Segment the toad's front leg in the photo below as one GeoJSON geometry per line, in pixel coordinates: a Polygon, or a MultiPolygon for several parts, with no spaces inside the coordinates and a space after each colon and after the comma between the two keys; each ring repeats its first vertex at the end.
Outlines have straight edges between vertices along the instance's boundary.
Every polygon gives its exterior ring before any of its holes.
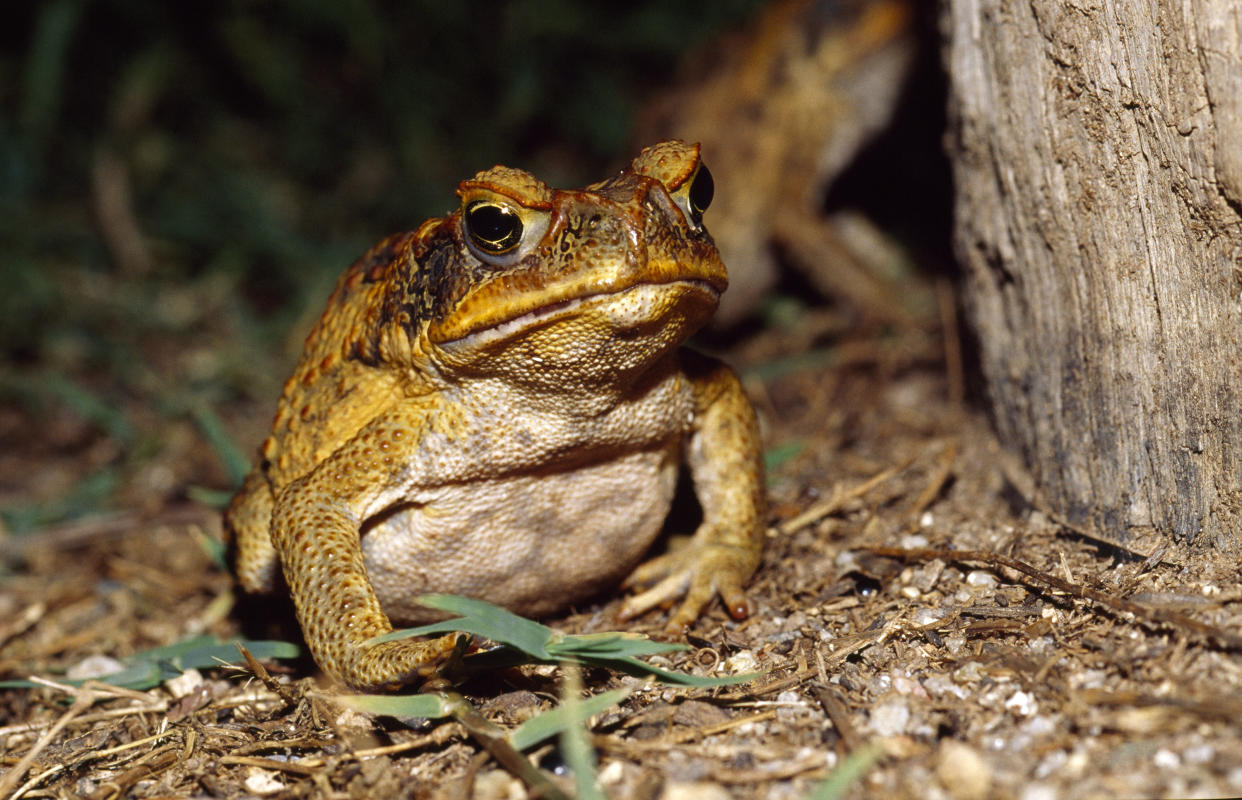
{"type": "Polygon", "coordinates": [[[468,638],[456,634],[429,641],[411,639],[371,644],[373,638],[393,630],[365,573],[359,530],[364,519],[410,469],[406,455],[414,449],[426,416],[411,408],[398,408],[374,421],[304,477],[290,484],[279,494],[272,515],[272,536],[306,641],[317,664],[328,674],[355,689],[365,690],[417,684],[435,676],[460,653],[468,638]]]}
{"type": "Polygon", "coordinates": [[[685,598],[666,626],[669,632],[680,633],[697,618],[717,593],[733,618],[745,618],[752,610],[744,588],[759,564],[765,533],[766,503],[761,439],[756,415],[733,370],[716,359],[687,351],[681,356],[695,402],[695,414],[687,445],[687,459],[697,496],[703,511],[703,520],[690,545],[641,565],[627,580],[627,585],[655,585],[625,602],[620,617],[630,618],[680,597],[685,598]]]}

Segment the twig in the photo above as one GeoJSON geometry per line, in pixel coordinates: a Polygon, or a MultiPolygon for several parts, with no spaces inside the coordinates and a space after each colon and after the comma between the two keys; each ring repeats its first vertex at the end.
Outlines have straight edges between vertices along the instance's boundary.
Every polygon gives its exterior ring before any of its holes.
{"type": "Polygon", "coordinates": [[[935,288],[937,296],[944,351],[945,369],[950,403],[956,408],[962,408],[965,395],[965,384],[962,352],[956,307],[956,297],[950,282],[944,278],[937,280],[935,288]]]}
{"type": "Polygon", "coordinates": [[[716,699],[723,702],[739,700],[769,694],[791,686],[799,684],[817,673],[816,668],[808,667],[807,669],[791,674],[758,687],[746,688],[729,693],[719,694],[716,699]]]}
{"type": "Polygon", "coordinates": [[[12,639],[22,634],[42,618],[46,610],[46,604],[42,602],[37,602],[28,606],[23,610],[12,617],[0,627],[0,648],[12,639]]]}
{"type": "Polygon", "coordinates": [[[1167,545],[1158,548],[1152,553],[1146,553],[1136,550],[1130,544],[1092,526],[1088,528],[1074,523],[1054,509],[1037,486],[1033,478],[1017,456],[1002,447],[997,447],[994,456],[1004,478],[1029,506],[1043,514],[1051,523],[1081,538],[1116,549],[1129,556],[1156,564],[1163,563],[1182,568],[1183,563],[1163,560],[1169,549],[1167,545]]]}
{"type": "MultiPolygon", "coordinates": [[[[728,770],[719,768],[711,774],[712,779],[722,783],[742,784],[763,782],[793,776],[825,766],[823,753],[818,752],[802,761],[791,763],[773,762],[753,770],[728,770]]],[[[708,756],[702,745],[688,745],[663,739],[647,741],[635,741],[624,739],[614,734],[596,736],[594,741],[600,748],[610,753],[637,760],[651,753],[667,754],[674,747],[680,752],[703,753],[705,757],[719,758],[719,750],[713,750],[712,756],[708,756]]],[[[745,747],[745,752],[750,756],[759,758],[752,747],[745,747]]],[[[763,712],[768,718],[775,717],[775,712],[763,712]]]]}
{"type": "Polygon", "coordinates": [[[1151,625],[1166,625],[1183,628],[1230,651],[1242,651],[1242,637],[1174,611],[1149,608],[1120,597],[1115,597],[1090,587],[1067,581],[1018,560],[993,552],[969,550],[962,551],[931,548],[904,548],[865,546],[859,549],[881,556],[906,560],[940,560],[958,562],[980,562],[995,567],[1006,567],[1076,598],[1092,601],[1115,612],[1128,614],[1151,625]]]}
{"type": "Polygon", "coordinates": [[[863,482],[847,490],[835,489],[830,497],[816,503],[800,514],[778,525],[777,530],[782,535],[789,535],[838,511],[849,501],[864,495],[909,467],[916,458],[918,454],[907,458],[899,464],[884,470],[863,482]]]}
{"type": "MultiPolygon", "coordinates": [[[[333,744],[333,740],[317,736],[305,736],[294,739],[280,740],[262,740],[243,746],[235,748],[232,755],[237,756],[252,755],[263,751],[308,749],[321,750],[333,744]]],[[[350,755],[357,755],[357,752],[350,755]]]]}
{"type": "Polygon", "coordinates": [[[852,752],[861,746],[863,742],[849,718],[848,711],[833,688],[821,685],[813,688],[813,692],[837,731],[845,751],[842,755],[852,752]]]}
{"type": "Polygon", "coordinates": [[[91,750],[88,755],[91,760],[107,757],[135,749],[142,748],[177,734],[175,730],[169,729],[153,735],[102,750],[91,750]]]}
{"type": "MultiPolygon", "coordinates": [[[[169,702],[161,701],[147,706],[107,710],[79,716],[72,720],[71,725],[93,724],[100,721],[144,713],[162,713],[168,710],[169,702]]],[[[47,727],[48,723],[36,722],[30,722],[0,727],[0,737],[21,733],[32,733],[47,727]]]]}
{"type": "Polygon", "coordinates": [[[937,459],[936,470],[929,483],[914,503],[907,513],[908,518],[905,528],[905,533],[910,533],[918,529],[920,525],[919,519],[923,511],[938,497],[950,475],[959,449],[957,441],[953,440],[948,443],[937,459]]]}
{"type": "MultiPolygon", "coordinates": [[[[396,744],[382,746],[358,751],[348,754],[350,758],[357,760],[382,756],[389,756],[425,747],[431,744],[443,744],[449,737],[438,733],[442,730],[448,730],[449,726],[440,726],[435,734],[430,734],[418,739],[396,744]]],[[[460,729],[456,729],[457,734],[460,735],[460,729]]]]}
{"type": "Polygon", "coordinates": [[[60,718],[30,749],[13,768],[0,777],[0,797],[10,797],[14,800],[35,784],[29,783],[15,792],[13,790],[18,781],[22,778],[38,756],[69,723],[74,718],[90,707],[96,701],[96,694],[91,690],[85,689],[78,692],[72,705],[60,718]]]}
{"type": "MultiPolygon", "coordinates": [[[[776,711],[766,710],[757,713],[724,721],[710,726],[693,728],[649,742],[625,742],[618,746],[629,752],[639,752],[643,751],[660,752],[667,750],[670,746],[682,744],[724,732],[745,724],[765,721],[776,717],[776,711]]],[[[620,741],[611,736],[598,736],[596,741],[611,746],[620,741]]]]}
{"type": "MultiPolygon", "coordinates": [[[[254,766],[303,774],[310,774],[326,765],[329,759],[318,756],[311,756],[294,761],[283,761],[250,755],[261,750],[321,749],[329,744],[327,740],[305,737],[301,739],[258,742],[247,747],[240,748],[236,753],[221,757],[221,764],[254,766]]],[[[361,761],[371,758],[395,755],[433,745],[442,745],[451,738],[453,733],[460,736],[461,726],[451,724],[438,726],[433,733],[405,742],[337,754],[331,758],[337,761],[361,761]]]]}
{"type": "Polygon", "coordinates": [[[279,697],[287,708],[293,708],[297,706],[297,702],[288,688],[274,679],[266,669],[243,644],[237,642],[236,646],[245,660],[248,668],[267,688],[279,697]]]}
{"type": "Polygon", "coordinates": [[[204,523],[213,517],[214,512],[202,506],[186,504],[163,510],[153,516],[147,516],[132,512],[120,512],[95,515],[63,524],[38,529],[20,537],[11,537],[0,541],[0,558],[18,557],[33,547],[45,547],[61,549],[83,545],[97,538],[121,535],[139,526],[175,526],[194,523],[204,523]]]}
{"type": "Polygon", "coordinates": [[[711,776],[712,780],[723,784],[736,785],[763,783],[779,780],[784,780],[816,770],[827,770],[826,753],[815,752],[800,760],[791,762],[767,764],[751,769],[740,769],[720,768],[714,771],[711,776]]]}
{"type": "Polygon", "coordinates": [[[1236,698],[1222,695],[1205,699],[1195,699],[1172,696],[1153,696],[1131,691],[1110,691],[1102,689],[1083,689],[1076,698],[1093,706],[1112,706],[1126,708],[1144,707],[1155,708],[1169,708],[1229,723],[1235,722],[1242,714],[1242,703],[1236,698]]]}
{"type": "Polygon", "coordinates": [[[153,266],[153,260],[134,212],[128,168],[120,156],[105,145],[96,150],[91,169],[93,201],[102,237],[112,257],[122,274],[131,279],[149,275],[153,266]]]}
{"type": "Polygon", "coordinates": [[[169,768],[178,762],[180,755],[177,746],[170,746],[146,756],[142,762],[135,765],[109,780],[101,783],[94,792],[86,796],[84,800],[109,800],[123,796],[135,784],[169,768]]]}
{"type": "Polygon", "coordinates": [[[434,692],[448,704],[454,718],[464,726],[468,733],[506,769],[525,783],[536,796],[550,800],[569,800],[568,796],[563,792],[540,770],[536,767],[520,752],[513,747],[504,731],[487,719],[459,693],[447,690],[439,690],[434,692]]]}
{"type": "Polygon", "coordinates": [[[313,774],[325,764],[323,759],[314,758],[297,761],[287,761],[263,757],[226,755],[220,758],[219,763],[223,765],[249,766],[259,768],[292,773],[299,775],[308,776],[313,774]]]}

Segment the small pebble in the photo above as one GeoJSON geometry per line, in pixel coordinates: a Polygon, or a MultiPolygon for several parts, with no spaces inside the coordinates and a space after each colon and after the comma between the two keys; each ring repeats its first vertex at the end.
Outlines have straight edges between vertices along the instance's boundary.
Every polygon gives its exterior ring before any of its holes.
{"type": "Polygon", "coordinates": [[[243,783],[248,791],[259,796],[273,794],[285,790],[286,786],[282,783],[274,772],[252,767],[243,783]]]}
{"type": "Polygon", "coordinates": [[[1048,736],[1057,730],[1057,723],[1052,717],[1045,715],[1041,715],[1033,717],[1022,726],[1022,730],[1028,735],[1034,737],[1048,736]]]}
{"type": "Polygon", "coordinates": [[[624,765],[619,761],[611,761],[599,771],[597,777],[597,782],[602,785],[613,785],[619,783],[623,777],[624,765]]]}
{"type": "Polygon", "coordinates": [[[1165,769],[1175,769],[1181,766],[1181,758],[1175,753],[1165,748],[1161,748],[1153,755],[1153,762],[1158,768],[1165,769]]]}
{"type": "Polygon", "coordinates": [[[870,728],[876,735],[885,737],[894,736],[904,733],[910,721],[911,713],[907,703],[900,700],[890,700],[873,708],[870,715],[870,728]]]}
{"type": "Polygon", "coordinates": [[[1037,702],[1033,695],[1024,691],[1017,691],[1005,701],[1005,707],[1012,710],[1019,716],[1028,717],[1034,714],[1037,709],[1037,702]]]}
{"type": "Polygon", "coordinates": [[[955,740],[946,740],[941,745],[937,755],[936,776],[950,795],[958,800],[982,800],[987,797],[992,781],[992,770],[990,764],[979,752],[967,745],[955,740]]]}
{"type": "Polygon", "coordinates": [[[894,690],[900,694],[905,695],[911,695],[925,699],[929,699],[929,695],[922,685],[918,680],[907,675],[894,673],[892,677],[892,685],[894,690]]]}
{"type": "Polygon", "coordinates": [[[1058,794],[1055,788],[1049,785],[1037,784],[1029,784],[1023,787],[1019,795],[1019,800],[1058,800],[1058,794]]]}
{"type": "Polygon", "coordinates": [[[190,669],[164,682],[164,686],[174,698],[178,699],[186,696],[197,689],[204,681],[202,674],[196,669],[190,669]]]}
{"type": "Polygon", "coordinates": [[[998,579],[993,573],[981,570],[972,570],[966,577],[966,583],[971,586],[985,588],[995,588],[998,584],[998,579]]]}
{"type": "Polygon", "coordinates": [[[776,709],[777,720],[787,724],[793,723],[806,712],[807,706],[800,694],[795,691],[783,691],[777,697],[778,705],[776,709]]]}
{"type": "Polygon", "coordinates": [[[1041,779],[1049,777],[1056,774],[1064,769],[1069,760],[1069,754],[1064,750],[1055,750],[1045,756],[1035,768],[1034,775],[1037,779],[1041,779]]]}
{"type": "Polygon", "coordinates": [[[744,650],[736,653],[723,661],[717,671],[730,675],[754,672],[758,671],[758,661],[754,653],[750,651],[744,650]]]}
{"type": "Polygon", "coordinates": [[[731,800],[731,796],[722,786],[705,782],[670,782],[665,785],[664,791],[660,795],[660,800],[731,800]]]}
{"type": "Polygon", "coordinates": [[[934,696],[940,697],[950,695],[959,699],[965,699],[970,693],[964,688],[954,684],[948,676],[940,674],[933,674],[924,679],[923,684],[925,689],[934,696]]]}
{"type": "Polygon", "coordinates": [[[1069,676],[1069,684],[1074,690],[1095,689],[1102,688],[1105,684],[1108,676],[1105,671],[1097,669],[1088,669],[1074,673],[1069,676]]]}
{"type": "Polygon", "coordinates": [[[478,800],[514,800],[527,796],[519,780],[504,770],[496,769],[484,772],[476,776],[472,796],[478,800]]]}
{"type": "Polygon", "coordinates": [[[69,667],[65,676],[71,680],[85,680],[97,678],[115,673],[124,669],[125,665],[117,659],[103,655],[92,655],[69,667]]]}

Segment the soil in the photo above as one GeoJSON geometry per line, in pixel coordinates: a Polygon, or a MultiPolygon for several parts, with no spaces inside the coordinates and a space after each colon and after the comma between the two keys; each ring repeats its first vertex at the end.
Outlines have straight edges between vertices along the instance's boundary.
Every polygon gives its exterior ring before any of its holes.
{"type": "MultiPolygon", "coordinates": [[[[1029,505],[1021,476],[993,440],[983,415],[963,404],[957,370],[945,370],[942,336],[933,331],[841,336],[809,357],[797,331],[774,329],[738,345],[730,352],[760,410],[775,462],[770,472],[772,525],[762,566],[750,589],[757,613],[738,623],[713,606],[688,634],[689,649],[660,663],[699,674],[760,671],[750,684],[712,689],[676,688],[592,668],[581,675],[586,693],[629,685],[634,693],[590,722],[600,789],[613,798],[806,798],[844,763],[861,774],[840,796],[1003,798],[1220,796],[1242,794],[1242,661],[1237,648],[1242,616],[1236,564],[1217,554],[1139,538],[1122,547],[1084,537],[1029,505]],[[1031,567],[1023,573],[988,558],[991,553],[1031,567]]],[[[462,723],[373,718],[343,708],[307,660],[267,665],[267,684],[241,665],[196,671],[147,691],[48,686],[0,691],[0,793],[10,797],[329,797],[500,798],[528,796],[520,780],[485,751],[462,723]]],[[[54,677],[94,656],[119,657],[200,634],[299,637],[285,604],[235,598],[230,578],[205,546],[220,536],[219,512],[190,502],[134,503],[130,509],[3,540],[9,571],[0,594],[0,675],[54,677]]],[[[458,688],[486,717],[504,729],[560,702],[563,676],[557,667],[516,667],[458,688]]],[[[34,483],[87,458],[73,448],[99,447],[80,437],[53,449],[23,434],[27,413],[9,408],[0,422],[17,447],[3,458],[7,484],[34,483]]],[[[619,593],[547,623],[566,632],[615,630],[619,593]]],[[[257,441],[269,411],[238,407],[220,411],[238,441],[257,441]]],[[[186,435],[177,481],[224,486],[186,435]]],[[[542,746],[529,757],[572,796],[572,780],[556,747],[542,746]]],[[[659,636],[664,616],[653,612],[626,629],[659,636]]]]}

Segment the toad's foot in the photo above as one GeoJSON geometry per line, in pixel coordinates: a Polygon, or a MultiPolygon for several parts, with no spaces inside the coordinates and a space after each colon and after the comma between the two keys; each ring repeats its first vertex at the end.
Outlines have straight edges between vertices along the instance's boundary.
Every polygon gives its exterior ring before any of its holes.
{"type": "Polygon", "coordinates": [[[359,691],[378,691],[391,690],[404,686],[419,686],[429,681],[442,677],[456,666],[470,640],[468,635],[456,633],[432,640],[407,639],[369,644],[344,654],[321,661],[331,665],[330,670],[338,680],[359,691]]]}
{"type": "Polygon", "coordinates": [[[752,605],[743,588],[757,567],[758,555],[752,548],[716,542],[704,542],[701,532],[686,546],[640,565],[625,582],[625,588],[652,585],[648,589],[626,601],[618,614],[621,621],[631,619],[657,606],[671,605],[679,596],[685,598],[666,626],[665,632],[679,635],[699,617],[708,603],[718,594],[733,619],[744,619],[752,613],[752,605]]]}

